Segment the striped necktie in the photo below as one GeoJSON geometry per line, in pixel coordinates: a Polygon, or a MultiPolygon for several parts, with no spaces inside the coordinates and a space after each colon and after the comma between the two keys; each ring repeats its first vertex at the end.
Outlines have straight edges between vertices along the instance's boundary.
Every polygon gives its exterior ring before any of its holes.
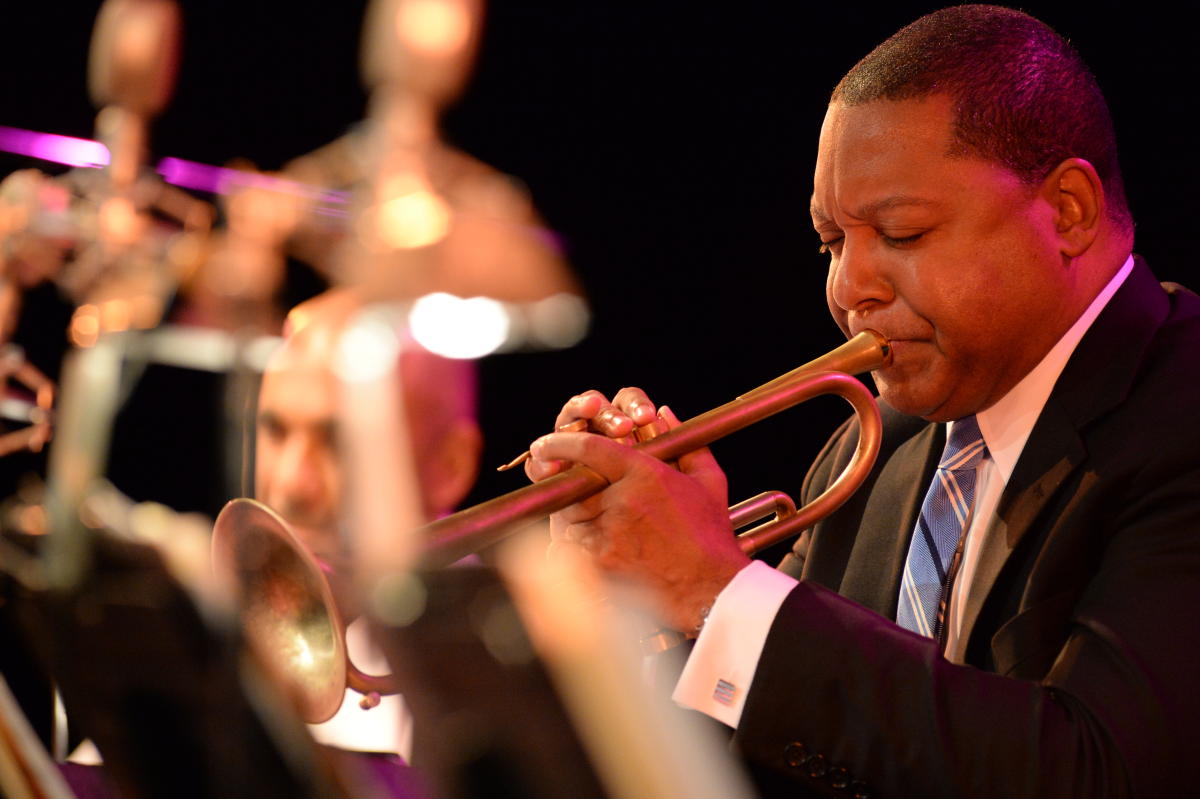
{"type": "Polygon", "coordinates": [[[939,605],[947,588],[947,573],[963,532],[974,500],[977,465],[987,452],[975,416],[969,416],[954,422],[932,483],[925,497],[907,556],[898,603],[897,622],[903,627],[923,635],[936,638],[940,632],[939,605]]]}

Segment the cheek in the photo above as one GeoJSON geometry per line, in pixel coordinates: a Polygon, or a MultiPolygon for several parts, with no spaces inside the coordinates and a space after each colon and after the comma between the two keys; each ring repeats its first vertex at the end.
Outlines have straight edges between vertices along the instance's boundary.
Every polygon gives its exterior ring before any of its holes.
{"type": "Polygon", "coordinates": [[[335,459],[330,459],[326,461],[324,476],[328,505],[335,511],[339,510],[341,503],[341,472],[335,459]]]}
{"type": "Polygon", "coordinates": [[[896,279],[897,292],[913,314],[922,319],[932,328],[934,343],[946,355],[961,355],[975,351],[982,342],[1011,324],[1012,294],[1030,289],[1027,283],[1019,277],[1019,271],[1006,259],[999,259],[987,252],[963,251],[942,256],[933,268],[903,270],[896,279]]]}
{"type": "Polygon", "coordinates": [[[255,467],[254,471],[256,496],[263,499],[265,494],[270,488],[270,479],[276,468],[277,457],[276,448],[261,437],[256,440],[255,453],[255,467]]]}

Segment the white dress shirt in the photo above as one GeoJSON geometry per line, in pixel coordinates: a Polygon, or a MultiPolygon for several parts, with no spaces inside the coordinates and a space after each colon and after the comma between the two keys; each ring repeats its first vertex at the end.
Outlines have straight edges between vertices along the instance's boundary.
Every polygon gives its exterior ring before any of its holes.
{"type": "MultiPolygon", "coordinates": [[[[351,751],[388,753],[397,754],[407,762],[411,759],[413,719],[401,695],[385,695],[378,706],[365,711],[359,705],[360,695],[347,688],[340,708],[332,718],[322,723],[309,725],[310,731],[316,741],[351,751]]],[[[346,644],[351,662],[367,674],[384,674],[390,671],[386,658],[370,639],[368,627],[364,619],[358,618],[351,622],[346,628],[346,644]]]]}
{"type": "MultiPolygon", "coordinates": [[[[680,705],[698,710],[732,727],[736,727],[767,636],[780,606],[798,581],[756,560],[737,574],[716,599],[676,687],[673,698],[680,705]]],[[[984,535],[994,516],[999,499],[1036,422],[1060,374],[1081,338],[1133,269],[1132,255],[1073,325],[1032,370],[998,402],[975,415],[988,450],[978,469],[976,498],[965,542],[960,572],[955,582],[949,606],[946,651],[955,651],[963,620],[961,614],[983,546],[984,535]]]]}

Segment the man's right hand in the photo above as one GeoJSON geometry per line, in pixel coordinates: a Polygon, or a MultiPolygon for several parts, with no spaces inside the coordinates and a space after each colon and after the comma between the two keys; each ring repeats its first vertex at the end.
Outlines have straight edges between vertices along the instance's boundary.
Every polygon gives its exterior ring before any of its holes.
{"type": "Polygon", "coordinates": [[[601,475],[611,484],[604,491],[551,515],[550,528],[554,545],[581,546],[604,571],[650,588],[659,599],[664,621],[676,630],[693,631],[719,591],[749,561],[738,546],[729,522],[725,476],[707,449],[687,453],[678,460],[678,470],[628,446],[635,442],[637,428],[659,423],[668,428],[680,424],[668,408],[658,409],[639,388],[619,391],[612,403],[600,392],[588,391],[569,400],[556,420],[558,426],[585,419],[593,432],[554,432],[535,441],[525,468],[530,479],[542,480],[578,462],[601,475]]]}

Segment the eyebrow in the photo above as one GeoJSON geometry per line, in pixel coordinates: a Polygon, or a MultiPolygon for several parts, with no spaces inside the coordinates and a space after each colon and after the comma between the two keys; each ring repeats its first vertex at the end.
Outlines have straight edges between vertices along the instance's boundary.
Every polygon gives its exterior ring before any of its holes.
{"type": "MultiPolygon", "coordinates": [[[[905,206],[929,207],[938,205],[936,201],[910,195],[893,195],[867,204],[858,208],[853,215],[855,219],[864,219],[884,211],[905,206]]],[[[814,200],[810,205],[810,214],[819,224],[833,220],[817,206],[814,200]]]]}
{"type": "MultiPolygon", "coordinates": [[[[282,431],[288,430],[288,424],[281,415],[270,409],[264,409],[257,414],[256,423],[260,428],[267,428],[282,431]]],[[[337,433],[337,420],[333,418],[322,418],[305,423],[307,428],[318,432],[329,440],[335,440],[337,433]]]]}

